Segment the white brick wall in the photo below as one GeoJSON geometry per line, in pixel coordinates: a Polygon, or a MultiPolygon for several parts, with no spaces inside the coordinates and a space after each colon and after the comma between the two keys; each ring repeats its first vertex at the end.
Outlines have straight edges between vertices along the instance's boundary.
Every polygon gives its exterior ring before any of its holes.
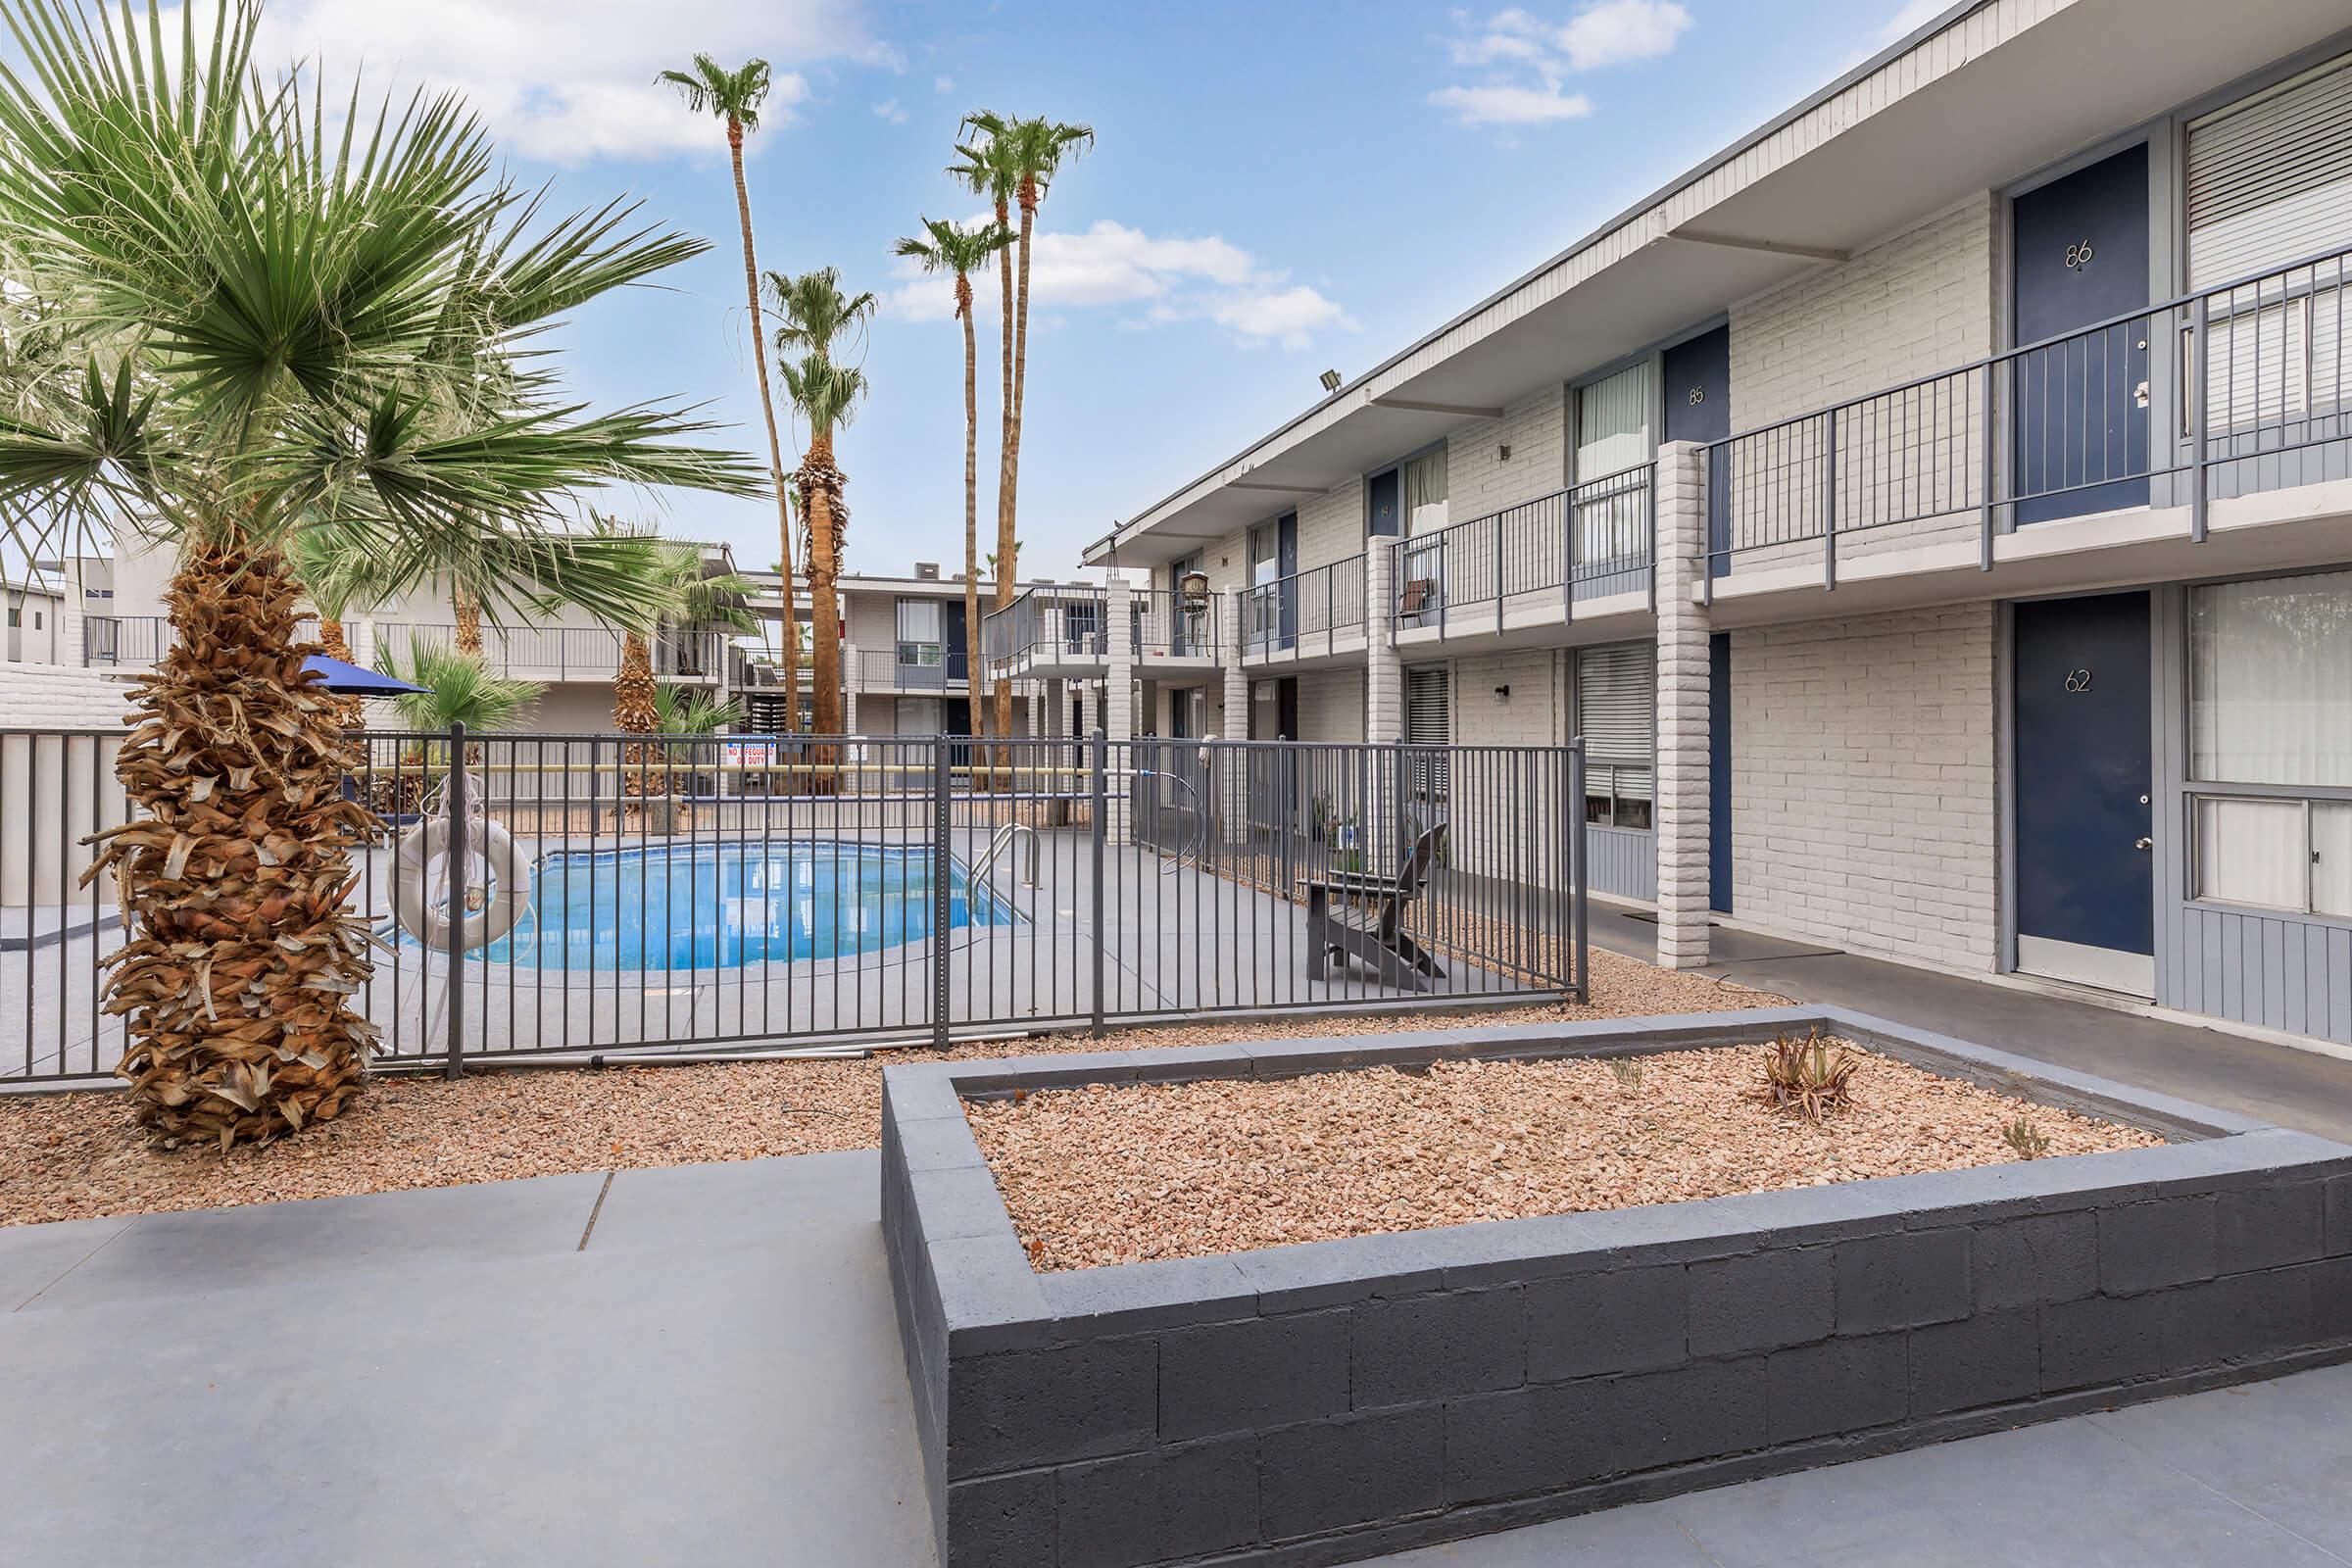
{"type": "Polygon", "coordinates": [[[128,690],[124,683],[90,670],[55,665],[9,663],[0,665],[0,728],[112,728],[124,726],[128,690]]]}
{"type": "Polygon", "coordinates": [[[1655,514],[1659,537],[1657,600],[1655,834],[1658,962],[1669,968],[1699,967],[1710,959],[1711,748],[1710,621],[1706,611],[1692,601],[1690,590],[1704,526],[1699,451],[1691,443],[1672,443],[1660,449],[1655,514]]]}
{"type": "Polygon", "coordinates": [[[1290,738],[1309,742],[1354,744],[1364,741],[1364,673],[1355,669],[1309,670],[1298,674],[1298,734],[1290,738]]]}
{"type": "MultiPolygon", "coordinates": [[[[1734,430],[1742,432],[1962,366],[1994,351],[2002,318],[1996,197],[1986,191],[1879,245],[1731,309],[1732,408],[1734,430]]],[[[1951,515],[1841,534],[1840,556],[1856,556],[1975,531],[1973,444],[1979,395],[1973,386],[1953,383],[1855,415],[1839,422],[1840,527],[1873,515],[1908,515],[1951,506],[1951,515]]],[[[1756,477],[1734,480],[1747,537],[1820,533],[1821,476],[1811,457],[1815,431],[1789,435],[1791,449],[1742,448],[1756,477]]],[[[1821,545],[1810,543],[1741,553],[1735,569],[1818,558],[1821,545]]]]}
{"type": "Polygon", "coordinates": [[[1981,604],[1734,632],[1732,642],[1735,906],[1740,921],[1863,952],[1972,969],[1991,969],[1997,949],[1994,610],[1981,604]]]}
{"type": "Polygon", "coordinates": [[[1534,649],[1454,661],[1451,681],[1453,741],[1461,746],[1548,746],[1559,743],[1562,721],[1558,654],[1552,650],[1534,649]],[[1509,687],[1508,700],[1496,696],[1497,687],[1509,687]]]}
{"type": "Polygon", "coordinates": [[[1564,390],[1557,383],[1506,409],[1502,417],[1474,424],[1448,437],[1448,517],[1451,522],[1465,521],[1560,489],[1565,479],[1564,390]],[[1499,449],[1507,444],[1512,454],[1507,461],[1499,457],[1499,449]]]}
{"type": "Polygon", "coordinates": [[[1362,480],[1352,479],[1319,496],[1302,500],[1298,511],[1298,568],[1304,571],[1360,554],[1365,549],[1362,480]]]}

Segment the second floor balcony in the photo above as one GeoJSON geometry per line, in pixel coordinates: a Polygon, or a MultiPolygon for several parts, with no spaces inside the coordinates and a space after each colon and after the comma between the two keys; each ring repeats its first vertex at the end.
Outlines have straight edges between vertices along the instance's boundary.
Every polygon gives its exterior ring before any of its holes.
{"type": "MultiPolygon", "coordinates": [[[[623,634],[605,628],[544,627],[504,628],[485,625],[482,630],[484,663],[503,676],[548,682],[612,680],[619,674],[624,645],[623,634]]],[[[663,628],[647,636],[655,675],[667,682],[722,684],[729,667],[729,645],[721,632],[663,628]]],[[[456,626],[447,623],[378,623],[374,628],[373,661],[395,674],[417,649],[456,647],[456,626]]]]}
{"type": "Polygon", "coordinates": [[[2266,558],[2341,557],[2343,507],[2283,494],[2352,476],[2352,388],[2345,362],[2352,345],[2352,251],[2341,251],[2184,296],[1724,439],[1705,447],[1702,485],[1707,514],[1702,579],[1711,598],[1884,584],[1891,599],[1936,577],[2001,571],[2020,589],[2057,588],[2114,573],[2113,552],[2132,551],[2132,570],[2154,575],[2198,570],[2196,548],[2218,531],[2263,528],[2266,558]]]}
{"type": "Polygon", "coordinates": [[[1253,666],[1303,662],[1360,653],[1366,648],[1368,616],[1366,556],[1360,554],[1239,591],[1241,655],[1244,664],[1253,666]]]}
{"type": "Polygon", "coordinates": [[[1384,609],[1390,637],[1398,644],[1559,624],[1584,616],[1654,610],[1653,543],[1655,531],[1653,466],[1645,463],[1487,514],[1392,542],[1394,600],[1384,609]]]}
{"type": "Polygon", "coordinates": [[[857,648],[854,677],[859,691],[917,693],[959,692],[967,690],[969,656],[966,647],[936,642],[899,642],[890,648],[857,648]]]}

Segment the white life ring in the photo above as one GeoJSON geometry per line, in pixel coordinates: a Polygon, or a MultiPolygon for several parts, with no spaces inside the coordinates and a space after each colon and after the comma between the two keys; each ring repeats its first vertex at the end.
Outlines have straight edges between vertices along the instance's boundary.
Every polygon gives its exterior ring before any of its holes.
{"type": "MultiPolygon", "coordinates": [[[[530,882],[527,864],[510,833],[498,822],[481,823],[472,836],[470,867],[477,875],[466,891],[463,942],[464,951],[479,950],[512,932],[529,902],[530,882]],[[486,869],[491,879],[478,911],[472,908],[474,889],[480,888],[479,873],[486,869]]],[[[427,869],[434,858],[447,855],[450,828],[446,817],[432,817],[416,825],[398,845],[394,881],[396,912],[403,929],[430,951],[446,953],[450,932],[449,911],[429,899],[427,869]]]]}

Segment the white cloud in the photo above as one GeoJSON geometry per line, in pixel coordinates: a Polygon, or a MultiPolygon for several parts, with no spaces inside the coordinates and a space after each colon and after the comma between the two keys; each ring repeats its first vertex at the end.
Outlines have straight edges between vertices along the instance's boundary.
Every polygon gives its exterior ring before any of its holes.
{"type": "Polygon", "coordinates": [[[948,75],[942,74],[934,76],[933,85],[934,91],[941,94],[951,93],[955,87],[954,79],[948,75]]]}
{"type": "Polygon", "coordinates": [[[1466,125],[1496,124],[1530,124],[1581,118],[1592,113],[1592,104],[1584,94],[1563,94],[1556,83],[1547,82],[1533,86],[1502,83],[1478,86],[1453,86],[1430,94],[1430,102],[1453,115],[1457,122],[1466,125]]]}
{"type": "Polygon", "coordinates": [[[877,118],[892,123],[903,124],[907,122],[909,118],[907,112],[896,97],[870,105],[871,112],[877,118]]]}
{"type": "Polygon", "coordinates": [[[1585,94],[1566,91],[1563,83],[1570,74],[1659,58],[1671,53],[1692,23],[1688,10],[1676,0],[1592,0],[1562,21],[1551,21],[1515,6],[1479,21],[1464,11],[1451,13],[1457,32],[1447,41],[1452,63],[1484,73],[1480,80],[1446,86],[1429,94],[1429,102],[1464,125],[1534,125],[1581,118],[1592,111],[1585,94]]]}
{"type": "Polygon", "coordinates": [[[1690,27],[1691,20],[1686,8],[1673,0],[1604,0],[1578,13],[1556,31],[1556,41],[1572,70],[1585,71],[1663,57],[1672,52],[1681,34],[1690,27]]]}
{"type": "Polygon", "coordinates": [[[867,34],[858,0],[662,0],[659,26],[649,26],[645,0],[272,0],[264,17],[263,63],[304,59],[322,63],[336,85],[362,70],[375,90],[404,90],[416,83],[458,91],[484,117],[504,152],[569,165],[595,158],[649,158],[718,150],[724,145],[709,117],[690,115],[673,89],[654,83],[662,69],[687,67],[697,48],[730,65],[756,55],[771,61],[775,83],[761,117],[766,127],[788,124],[810,92],[808,70],[831,63],[903,72],[906,62],[896,48],[867,34]]]}
{"type": "MultiPolygon", "coordinates": [[[[1289,348],[1303,347],[1317,332],[1357,329],[1344,309],[1310,286],[1290,283],[1286,272],[1261,267],[1249,252],[1219,237],[1157,237],[1104,219],[1076,233],[1042,230],[1035,236],[1031,267],[1032,312],[1112,306],[1143,306],[1143,323],[1209,320],[1246,345],[1276,343],[1289,348]]],[[[888,313],[908,321],[946,319],[953,311],[952,285],[942,278],[920,276],[913,264],[902,261],[897,268],[904,281],[885,294],[888,313]]],[[[974,293],[981,315],[989,314],[997,291],[979,287],[974,293]]],[[[1128,318],[1119,325],[1132,330],[1138,321],[1128,318]]]]}

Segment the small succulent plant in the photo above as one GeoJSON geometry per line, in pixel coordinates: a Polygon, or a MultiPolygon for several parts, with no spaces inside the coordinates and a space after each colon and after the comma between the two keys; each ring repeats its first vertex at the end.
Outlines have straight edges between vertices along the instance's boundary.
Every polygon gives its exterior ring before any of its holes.
{"type": "Polygon", "coordinates": [[[2002,1128],[2002,1138],[2021,1160],[2036,1159],[2048,1153],[2052,1144],[2049,1136],[2022,1114],[2002,1128]]]}
{"type": "Polygon", "coordinates": [[[1642,1083],[1642,1067],[1639,1060],[1625,1057],[1608,1058],[1607,1067],[1620,1088],[1630,1093],[1638,1091],[1642,1083]]]}
{"type": "Polygon", "coordinates": [[[1766,1100],[1776,1108],[1819,1124],[1830,1112],[1850,1104],[1852,1081],[1861,1064],[1859,1056],[1845,1045],[1823,1039],[1818,1028],[1801,1041],[1780,1036],[1765,1052],[1766,1100]]]}

